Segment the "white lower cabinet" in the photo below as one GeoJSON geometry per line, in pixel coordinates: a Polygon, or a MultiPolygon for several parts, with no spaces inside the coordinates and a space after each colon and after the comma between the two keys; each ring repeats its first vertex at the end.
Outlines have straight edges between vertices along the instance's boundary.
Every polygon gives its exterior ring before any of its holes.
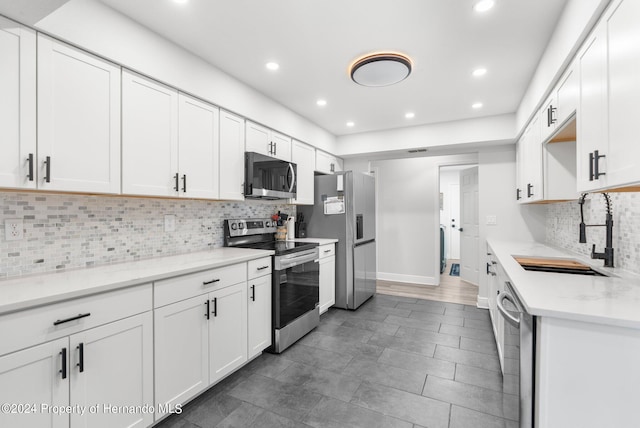
{"type": "Polygon", "coordinates": [[[335,244],[328,244],[319,247],[319,304],[320,314],[326,312],[329,308],[335,304],[335,244]]]}
{"type": "Polygon", "coordinates": [[[0,426],[41,427],[146,427],[153,423],[153,412],[123,412],[124,407],[149,405],[153,400],[152,312],[146,312],[0,357],[0,385],[12,385],[12,388],[0,388],[0,398],[3,403],[13,403],[19,406],[30,403],[35,406],[32,413],[10,413],[0,412],[0,426]],[[77,406],[71,415],[56,415],[53,406],[77,406]],[[96,406],[94,411],[90,411],[91,406],[96,406]]]}
{"type": "Polygon", "coordinates": [[[248,359],[252,359],[272,344],[272,277],[269,270],[268,275],[249,280],[248,297],[248,359]]]}

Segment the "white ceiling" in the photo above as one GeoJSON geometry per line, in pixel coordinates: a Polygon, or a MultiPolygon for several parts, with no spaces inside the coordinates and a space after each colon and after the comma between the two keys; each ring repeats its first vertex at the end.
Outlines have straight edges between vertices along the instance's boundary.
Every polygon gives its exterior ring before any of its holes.
{"type": "Polygon", "coordinates": [[[336,135],[341,135],[515,112],[521,100],[567,0],[497,0],[494,8],[483,15],[472,10],[474,0],[234,0],[189,0],[183,5],[171,0],[100,0],[106,4],[208,61],[212,64],[336,135]],[[413,59],[414,69],[411,77],[396,85],[379,88],[363,87],[351,82],[347,69],[353,60],[367,53],[385,50],[405,53],[413,59]],[[479,66],[488,68],[488,73],[482,78],[472,77],[471,72],[479,66]],[[281,66],[277,72],[268,71],[264,65],[269,61],[277,61],[281,66]],[[327,99],[327,105],[321,108],[316,105],[317,98],[327,99]],[[477,110],[470,108],[474,102],[482,102],[484,107],[477,110]],[[403,116],[410,111],[415,113],[415,118],[408,120],[403,116]],[[356,123],[352,129],[346,126],[347,120],[356,123]]]}

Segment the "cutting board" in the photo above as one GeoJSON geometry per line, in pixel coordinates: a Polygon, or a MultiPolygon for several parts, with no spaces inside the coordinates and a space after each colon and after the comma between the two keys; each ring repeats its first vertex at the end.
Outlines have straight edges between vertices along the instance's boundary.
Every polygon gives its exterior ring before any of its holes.
{"type": "Polygon", "coordinates": [[[525,266],[545,267],[566,268],[588,270],[591,268],[589,266],[573,260],[553,259],[538,258],[524,257],[513,257],[520,265],[525,266]]]}

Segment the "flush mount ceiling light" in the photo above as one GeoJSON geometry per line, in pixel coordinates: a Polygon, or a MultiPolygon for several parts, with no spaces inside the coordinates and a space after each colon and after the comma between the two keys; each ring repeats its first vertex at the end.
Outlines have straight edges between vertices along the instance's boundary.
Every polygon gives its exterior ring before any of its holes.
{"type": "Polygon", "coordinates": [[[396,53],[373,53],[358,59],[349,67],[349,72],[352,80],[359,85],[373,87],[379,87],[392,85],[400,82],[408,77],[412,70],[412,62],[407,56],[396,53]]]}
{"type": "Polygon", "coordinates": [[[480,0],[475,3],[473,7],[476,12],[481,13],[486,12],[492,8],[493,8],[495,4],[495,0],[480,0]]]}

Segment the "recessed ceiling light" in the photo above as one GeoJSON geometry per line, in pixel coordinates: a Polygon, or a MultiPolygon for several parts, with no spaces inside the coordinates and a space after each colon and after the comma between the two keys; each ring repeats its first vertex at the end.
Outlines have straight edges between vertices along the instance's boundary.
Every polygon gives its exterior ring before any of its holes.
{"type": "Polygon", "coordinates": [[[266,68],[272,71],[275,71],[279,69],[279,64],[275,62],[270,62],[266,63],[266,68]]]}
{"type": "Polygon", "coordinates": [[[355,123],[351,121],[350,121],[346,123],[346,126],[349,127],[354,127],[355,125],[355,123]]]}
{"type": "Polygon", "coordinates": [[[411,112],[409,112],[405,114],[405,118],[410,119],[414,118],[415,117],[415,113],[411,112]]]}
{"type": "Polygon", "coordinates": [[[395,53],[373,53],[355,60],[349,68],[349,72],[352,80],[359,85],[373,87],[379,87],[392,85],[400,82],[405,79],[411,74],[412,68],[412,62],[406,55],[395,53]]]}
{"type": "Polygon", "coordinates": [[[323,107],[327,105],[327,101],[323,99],[318,99],[316,103],[318,106],[323,107]]]}
{"type": "Polygon", "coordinates": [[[473,7],[476,12],[481,13],[485,12],[489,10],[494,7],[495,4],[495,0],[480,0],[475,3],[473,7]]]}
{"type": "Polygon", "coordinates": [[[479,77],[484,75],[487,73],[487,69],[485,68],[478,68],[474,70],[473,69],[472,75],[476,77],[479,77]]]}
{"type": "Polygon", "coordinates": [[[185,4],[189,1],[187,0],[174,0],[175,3],[181,4],[185,4]]]}
{"type": "Polygon", "coordinates": [[[472,104],[471,108],[472,107],[474,109],[479,109],[483,107],[483,103],[479,102],[472,104]]]}

